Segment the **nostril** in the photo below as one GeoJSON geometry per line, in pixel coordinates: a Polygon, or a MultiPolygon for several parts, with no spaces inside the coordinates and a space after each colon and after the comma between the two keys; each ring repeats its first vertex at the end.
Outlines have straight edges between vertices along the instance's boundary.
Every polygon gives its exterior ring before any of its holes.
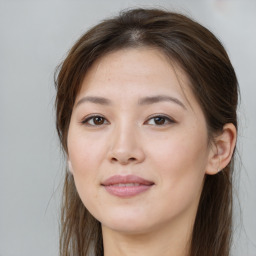
{"type": "Polygon", "coordinates": [[[110,150],[108,156],[107,155],[108,160],[112,162],[113,163],[119,163],[123,165],[125,165],[131,163],[131,164],[137,162],[139,163],[143,161],[145,157],[145,156],[142,150],[137,150],[133,149],[127,150],[120,150],[114,149],[116,150],[110,150]]]}
{"type": "Polygon", "coordinates": [[[113,157],[110,159],[114,162],[117,162],[119,160],[117,158],[113,157]]]}
{"type": "Polygon", "coordinates": [[[136,158],[134,157],[127,158],[123,158],[119,157],[121,158],[112,157],[111,160],[113,162],[120,162],[122,164],[128,164],[128,163],[136,161],[136,158]]]}

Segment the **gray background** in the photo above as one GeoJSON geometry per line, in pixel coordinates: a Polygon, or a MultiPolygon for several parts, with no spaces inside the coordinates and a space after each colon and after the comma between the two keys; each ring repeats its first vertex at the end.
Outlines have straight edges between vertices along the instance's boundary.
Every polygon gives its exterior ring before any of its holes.
{"type": "Polygon", "coordinates": [[[57,255],[58,249],[59,198],[64,166],[55,130],[54,117],[54,101],[55,91],[53,81],[54,68],[64,58],[66,53],[78,37],[88,28],[104,18],[116,14],[120,9],[137,6],[137,7],[160,6],[185,13],[193,17],[214,32],[220,39],[227,49],[240,81],[242,101],[239,109],[240,123],[240,133],[238,149],[240,153],[240,173],[237,177],[237,194],[239,198],[242,214],[239,214],[238,202],[236,199],[236,231],[233,252],[233,256],[256,256],[256,250],[256,173],[255,169],[256,163],[256,120],[255,116],[256,104],[256,63],[256,0],[228,0],[138,1],[126,1],[110,0],[106,1],[56,0],[46,1],[0,0],[0,154],[1,160],[0,183],[0,256],[46,256],[57,255]]]}

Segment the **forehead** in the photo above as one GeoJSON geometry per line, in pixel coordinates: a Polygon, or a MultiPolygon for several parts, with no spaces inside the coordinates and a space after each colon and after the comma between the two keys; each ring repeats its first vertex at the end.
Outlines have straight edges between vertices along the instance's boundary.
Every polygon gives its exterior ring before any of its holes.
{"type": "Polygon", "coordinates": [[[101,94],[101,96],[114,96],[113,92],[118,92],[120,98],[125,98],[131,95],[140,97],[152,93],[170,94],[173,96],[182,98],[189,104],[196,101],[189,84],[189,80],[184,72],[176,63],[172,61],[158,49],[146,47],[139,47],[137,48],[127,48],[111,52],[96,60],[87,72],[82,83],[81,89],[78,95],[77,100],[86,94],[94,93],[101,94]]]}

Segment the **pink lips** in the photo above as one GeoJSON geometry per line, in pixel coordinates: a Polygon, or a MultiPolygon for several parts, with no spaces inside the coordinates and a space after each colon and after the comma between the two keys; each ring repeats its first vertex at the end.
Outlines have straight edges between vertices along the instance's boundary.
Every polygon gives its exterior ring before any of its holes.
{"type": "Polygon", "coordinates": [[[122,176],[120,175],[116,175],[111,177],[104,181],[101,185],[105,187],[106,191],[113,195],[120,197],[131,197],[139,194],[151,188],[151,186],[155,184],[154,183],[137,176],[133,175],[122,176]]]}

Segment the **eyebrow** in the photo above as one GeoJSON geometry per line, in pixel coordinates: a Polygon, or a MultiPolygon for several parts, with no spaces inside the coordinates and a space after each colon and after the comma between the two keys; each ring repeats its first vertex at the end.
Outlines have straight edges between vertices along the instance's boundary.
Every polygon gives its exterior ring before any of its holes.
{"type": "MultiPolygon", "coordinates": [[[[154,96],[144,97],[138,100],[138,105],[148,105],[157,103],[162,102],[172,102],[177,104],[186,110],[186,108],[184,104],[178,99],[177,98],[164,95],[156,95],[158,96],[154,96]]],[[[110,105],[112,104],[110,100],[106,98],[102,97],[94,96],[87,96],[85,97],[84,97],[77,102],[75,107],[76,107],[81,104],[87,102],[89,102],[102,105],[110,105]]]]}
{"type": "Polygon", "coordinates": [[[75,107],[76,107],[81,104],[87,102],[89,102],[102,105],[111,105],[111,101],[108,99],[103,97],[93,96],[88,96],[84,97],[78,101],[75,107]]]}
{"type": "Polygon", "coordinates": [[[140,99],[138,103],[140,105],[145,105],[152,104],[160,102],[172,102],[177,104],[183,108],[186,109],[185,105],[178,99],[177,98],[164,95],[156,95],[158,96],[145,97],[140,99]]]}

